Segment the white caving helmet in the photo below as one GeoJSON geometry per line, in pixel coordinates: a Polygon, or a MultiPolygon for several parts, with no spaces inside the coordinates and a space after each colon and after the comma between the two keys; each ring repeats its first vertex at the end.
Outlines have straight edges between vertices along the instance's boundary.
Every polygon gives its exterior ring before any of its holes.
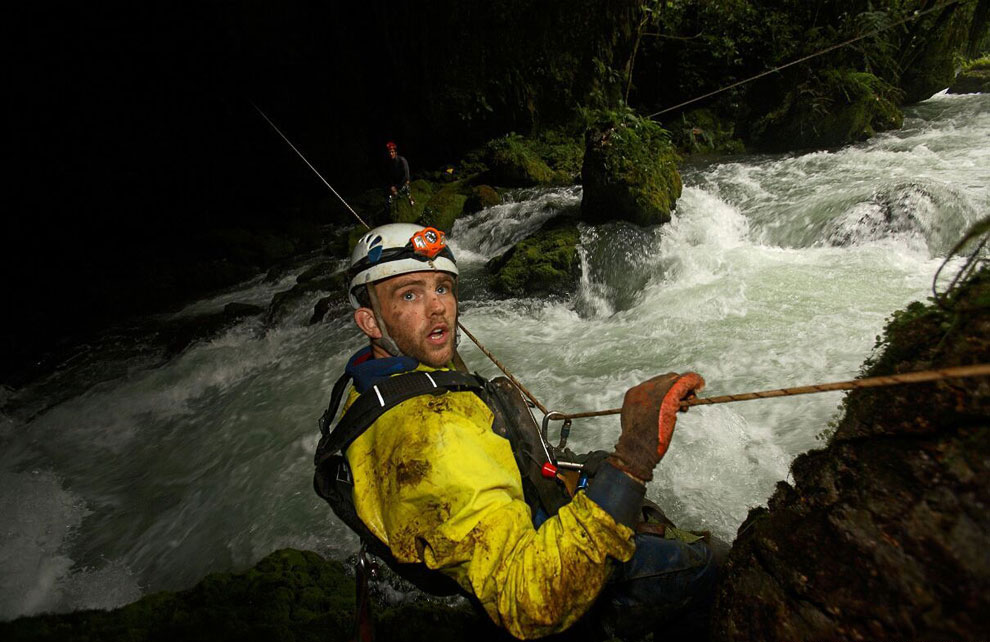
{"type": "Polygon", "coordinates": [[[349,270],[351,277],[348,289],[349,302],[356,309],[361,306],[354,294],[355,289],[383,279],[412,272],[427,271],[441,271],[459,275],[453,254],[446,243],[445,235],[434,228],[407,223],[394,223],[380,226],[369,231],[359,239],[352,253],[349,270]]]}
{"type": "MultiPolygon", "coordinates": [[[[412,272],[429,271],[442,271],[458,276],[458,271],[453,254],[446,244],[445,234],[435,228],[406,223],[394,223],[377,227],[364,234],[358,241],[352,253],[349,272],[351,277],[348,289],[349,300],[355,309],[362,307],[354,293],[357,288],[391,277],[412,272]]],[[[371,307],[383,336],[374,342],[394,356],[402,355],[401,350],[392,338],[381,316],[380,307],[373,291],[369,289],[371,307]]]]}

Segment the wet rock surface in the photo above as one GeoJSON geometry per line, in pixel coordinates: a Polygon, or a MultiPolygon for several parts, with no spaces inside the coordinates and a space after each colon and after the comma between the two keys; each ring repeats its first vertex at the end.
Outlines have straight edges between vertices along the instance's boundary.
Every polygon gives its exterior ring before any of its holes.
{"type": "Polygon", "coordinates": [[[559,217],[550,220],[535,234],[515,245],[502,255],[491,260],[486,267],[490,274],[490,284],[493,290],[502,295],[521,297],[531,296],[564,295],[574,291],[580,275],[580,262],[576,248],[580,235],[575,221],[568,217],[559,217]]]}
{"type": "Polygon", "coordinates": [[[982,93],[990,93],[990,58],[978,61],[960,72],[956,77],[953,83],[948,89],[948,93],[955,94],[982,93]]]}
{"type": "Polygon", "coordinates": [[[657,124],[647,119],[618,117],[608,115],[589,128],[585,136],[586,146],[582,173],[583,191],[581,207],[582,219],[594,224],[623,219],[641,225],[653,225],[669,222],[674,205],[682,190],[682,183],[677,168],[679,158],[669,138],[669,134],[657,124]]]}
{"type": "Polygon", "coordinates": [[[845,70],[826,69],[786,93],[777,107],[754,123],[750,131],[757,146],[766,151],[780,152],[797,148],[831,148],[869,139],[879,132],[900,128],[903,123],[903,114],[898,106],[902,94],[899,90],[870,73],[845,70]]]}
{"type": "MultiPolygon", "coordinates": [[[[754,509],[740,529],[727,564],[714,611],[714,638],[719,640],[876,639],[986,639],[990,634],[990,511],[990,381],[985,377],[854,392],[845,400],[846,411],[826,448],[801,455],[792,466],[793,482],[780,482],[767,507],[754,509]]],[[[990,361],[990,275],[986,271],[953,300],[954,312],[916,303],[895,314],[886,331],[880,354],[866,363],[867,377],[990,361]]]]}
{"type": "MultiPolygon", "coordinates": [[[[154,593],[126,606],[110,611],[93,610],[25,618],[0,624],[0,638],[9,641],[112,641],[177,640],[245,641],[294,640],[298,642],[343,642],[354,639],[355,582],[346,565],[336,560],[327,560],[314,552],[284,549],[274,552],[243,573],[220,573],[209,575],[194,587],[184,591],[154,593]]],[[[435,599],[406,592],[405,586],[375,582],[372,592],[376,639],[402,641],[511,640],[462,599],[435,599]]]]}
{"type": "Polygon", "coordinates": [[[502,200],[498,192],[490,186],[486,185],[479,185],[472,188],[464,205],[464,213],[474,213],[486,208],[501,204],[502,200]]]}
{"type": "Polygon", "coordinates": [[[221,312],[192,318],[163,328],[158,338],[165,342],[165,357],[170,358],[180,353],[193,343],[210,340],[245,318],[262,314],[265,310],[260,306],[244,303],[233,302],[226,305],[221,312]]]}

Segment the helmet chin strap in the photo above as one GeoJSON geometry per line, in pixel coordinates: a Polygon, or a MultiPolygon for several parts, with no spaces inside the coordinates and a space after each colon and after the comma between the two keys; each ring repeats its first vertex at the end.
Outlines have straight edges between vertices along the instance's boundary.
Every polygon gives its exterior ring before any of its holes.
{"type": "Polygon", "coordinates": [[[366,287],[372,307],[376,322],[382,334],[381,338],[375,339],[371,341],[393,356],[407,356],[399,348],[388,332],[388,329],[380,312],[380,306],[379,301],[372,284],[368,284],[366,287]]]}

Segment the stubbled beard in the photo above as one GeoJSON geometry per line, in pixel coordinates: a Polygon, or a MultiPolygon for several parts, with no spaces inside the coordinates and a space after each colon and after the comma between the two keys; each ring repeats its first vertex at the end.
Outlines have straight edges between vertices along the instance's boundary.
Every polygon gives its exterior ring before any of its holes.
{"type": "Polygon", "coordinates": [[[452,323],[448,323],[446,318],[441,319],[447,326],[448,339],[445,348],[449,349],[449,353],[443,361],[438,363],[433,360],[435,352],[428,349],[428,344],[424,341],[418,344],[415,340],[407,341],[407,335],[400,336],[396,333],[390,331],[391,336],[402,353],[430,367],[439,368],[447,365],[451,359],[456,348],[457,327],[456,314],[452,323]],[[421,344],[424,348],[422,352],[418,349],[421,344]]]}

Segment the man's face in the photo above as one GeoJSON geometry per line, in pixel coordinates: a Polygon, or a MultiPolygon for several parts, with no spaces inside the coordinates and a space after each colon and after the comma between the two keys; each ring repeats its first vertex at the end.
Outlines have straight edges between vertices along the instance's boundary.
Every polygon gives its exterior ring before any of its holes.
{"type": "Polygon", "coordinates": [[[397,157],[397,152],[396,148],[388,148],[388,153],[389,157],[393,159],[397,157]]]}
{"type": "Polygon", "coordinates": [[[445,272],[425,271],[400,275],[374,284],[376,294],[379,300],[382,317],[392,338],[403,353],[431,367],[441,367],[447,365],[453,357],[457,316],[454,276],[445,272]]]}

